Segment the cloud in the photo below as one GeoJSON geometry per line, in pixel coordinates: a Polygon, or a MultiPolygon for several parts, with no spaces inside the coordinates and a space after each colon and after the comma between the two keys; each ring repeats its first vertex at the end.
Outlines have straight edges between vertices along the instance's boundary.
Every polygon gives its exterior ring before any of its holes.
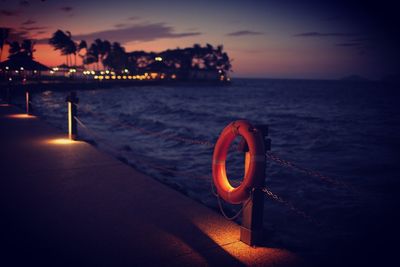
{"type": "Polygon", "coordinates": [[[65,12],[67,12],[67,13],[72,11],[73,9],[73,7],[69,6],[64,6],[66,7],[61,7],[60,9],[65,12]]]}
{"type": "Polygon", "coordinates": [[[336,46],[347,47],[358,47],[363,45],[360,43],[339,43],[337,44],[336,45],[336,46]]]}
{"type": "Polygon", "coordinates": [[[31,27],[21,27],[22,30],[28,31],[43,30],[48,28],[49,27],[41,26],[35,26],[31,27]]]}
{"type": "Polygon", "coordinates": [[[370,36],[372,37],[364,37],[352,39],[351,42],[368,42],[377,41],[377,38],[370,36]]]}
{"type": "Polygon", "coordinates": [[[20,1],[19,4],[22,6],[29,6],[30,5],[29,1],[23,0],[24,1],[20,1]]]}
{"type": "Polygon", "coordinates": [[[7,39],[11,42],[14,41],[22,42],[25,39],[30,39],[29,32],[27,31],[18,31],[15,29],[10,29],[10,33],[7,39]]]}
{"type": "Polygon", "coordinates": [[[313,32],[307,32],[303,33],[295,34],[294,37],[348,37],[357,36],[360,34],[349,33],[333,32],[329,33],[313,32]]]}
{"type": "Polygon", "coordinates": [[[1,9],[0,12],[1,15],[7,16],[11,17],[9,16],[17,16],[19,15],[19,11],[15,10],[11,10],[1,9]]]}
{"type": "Polygon", "coordinates": [[[234,51],[242,53],[257,54],[264,53],[265,51],[266,50],[258,49],[246,49],[238,48],[234,48],[229,50],[234,51]]]}
{"type": "Polygon", "coordinates": [[[116,41],[121,43],[125,43],[133,41],[152,41],[157,39],[168,38],[181,38],[191,36],[201,35],[201,32],[186,32],[176,33],[174,28],[163,23],[151,23],[147,24],[135,25],[124,28],[106,30],[84,34],[77,35],[73,36],[73,39],[78,40],[94,40],[98,38],[112,41],[116,41]]]}
{"type": "Polygon", "coordinates": [[[36,21],[29,19],[25,21],[21,24],[24,25],[31,25],[36,23],[36,21]]]}
{"type": "Polygon", "coordinates": [[[38,35],[47,33],[47,31],[37,31],[36,34],[38,34],[38,35]]]}
{"type": "Polygon", "coordinates": [[[130,17],[126,20],[131,20],[131,21],[135,20],[139,20],[141,18],[137,16],[132,16],[130,17]]]}
{"type": "Polygon", "coordinates": [[[117,28],[123,28],[127,26],[127,24],[121,23],[117,24],[115,24],[114,27],[117,28]]]}
{"type": "Polygon", "coordinates": [[[261,32],[246,30],[240,30],[242,31],[238,31],[232,32],[227,34],[227,36],[236,36],[234,37],[241,36],[256,35],[260,35],[264,34],[261,32]]]}

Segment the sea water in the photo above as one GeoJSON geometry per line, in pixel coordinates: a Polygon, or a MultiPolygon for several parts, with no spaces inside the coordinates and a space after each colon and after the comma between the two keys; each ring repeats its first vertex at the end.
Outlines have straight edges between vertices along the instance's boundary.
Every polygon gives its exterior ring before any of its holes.
{"type": "MultiPolygon", "coordinates": [[[[98,89],[78,91],[79,136],[135,168],[216,210],[218,202],[211,191],[211,168],[213,145],[224,127],[231,122],[240,119],[245,119],[255,124],[265,124],[269,126],[269,137],[272,141],[272,152],[305,168],[312,169],[339,181],[348,184],[351,188],[343,188],[268,161],[266,173],[266,183],[269,189],[292,204],[296,210],[289,209],[287,205],[265,198],[265,226],[272,241],[283,246],[308,248],[334,238],[338,242],[365,233],[354,230],[368,228],[365,222],[374,223],[381,216],[390,217],[391,203],[395,202],[398,186],[400,134],[399,91],[396,87],[376,82],[355,82],[335,81],[237,79],[227,86],[198,85],[117,87],[109,89],[98,89]],[[295,210],[303,211],[321,226],[314,223],[295,210]]],[[[44,91],[33,96],[33,110],[51,124],[62,129],[67,130],[66,92],[44,91]]],[[[233,184],[239,184],[243,175],[243,153],[236,149],[238,139],[231,147],[228,158],[228,174],[233,184]]],[[[233,214],[239,208],[224,204],[228,213],[233,214]]]]}

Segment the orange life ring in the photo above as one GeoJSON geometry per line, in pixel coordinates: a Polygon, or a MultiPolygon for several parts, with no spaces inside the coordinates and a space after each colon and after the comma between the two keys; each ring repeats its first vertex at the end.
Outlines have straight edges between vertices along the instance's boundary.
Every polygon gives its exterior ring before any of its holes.
{"type": "Polygon", "coordinates": [[[263,186],[265,174],[265,150],[263,136],[261,132],[253,127],[250,123],[244,120],[239,120],[229,124],[222,132],[214,148],[212,168],[213,180],[219,196],[226,201],[232,204],[238,204],[247,200],[250,196],[251,190],[256,187],[263,186]],[[245,176],[241,184],[237,187],[233,187],[229,181],[226,172],[226,159],[229,147],[237,136],[242,136],[246,142],[249,149],[249,164],[246,168],[245,176]]]}

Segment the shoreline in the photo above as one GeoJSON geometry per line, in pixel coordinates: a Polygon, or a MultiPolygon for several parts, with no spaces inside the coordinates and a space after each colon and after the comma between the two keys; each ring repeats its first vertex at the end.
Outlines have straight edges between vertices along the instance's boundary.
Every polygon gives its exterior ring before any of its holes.
{"type": "Polygon", "coordinates": [[[114,81],[105,81],[59,80],[54,80],[50,81],[32,81],[24,83],[20,82],[0,82],[0,88],[5,89],[9,88],[14,90],[22,91],[26,91],[27,88],[30,91],[40,91],[55,90],[59,91],[80,90],[106,89],[116,87],[145,86],[179,86],[177,87],[190,86],[196,87],[199,86],[229,86],[232,82],[208,81],[156,81],[152,80],[148,81],[134,81],[130,80],[114,81]]]}

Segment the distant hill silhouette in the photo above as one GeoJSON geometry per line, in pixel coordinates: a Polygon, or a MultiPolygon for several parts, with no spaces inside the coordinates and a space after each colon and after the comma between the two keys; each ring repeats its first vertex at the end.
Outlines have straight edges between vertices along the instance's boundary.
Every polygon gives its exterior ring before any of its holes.
{"type": "Polygon", "coordinates": [[[350,76],[346,76],[340,79],[340,80],[345,81],[353,81],[357,82],[368,81],[370,80],[362,76],[358,75],[348,75],[350,76]]]}

